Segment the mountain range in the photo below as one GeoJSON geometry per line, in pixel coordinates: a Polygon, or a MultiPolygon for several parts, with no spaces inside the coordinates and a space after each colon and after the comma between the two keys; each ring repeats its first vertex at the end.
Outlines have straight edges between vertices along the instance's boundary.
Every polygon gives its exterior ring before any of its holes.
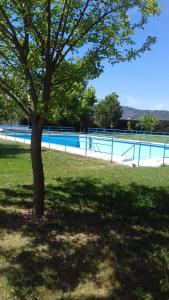
{"type": "Polygon", "coordinates": [[[122,106],[123,113],[122,115],[122,119],[126,119],[131,118],[129,119],[135,120],[139,119],[145,115],[150,114],[154,115],[156,117],[160,120],[169,120],[169,111],[165,110],[145,110],[137,109],[130,107],[126,106],[122,106]]]}

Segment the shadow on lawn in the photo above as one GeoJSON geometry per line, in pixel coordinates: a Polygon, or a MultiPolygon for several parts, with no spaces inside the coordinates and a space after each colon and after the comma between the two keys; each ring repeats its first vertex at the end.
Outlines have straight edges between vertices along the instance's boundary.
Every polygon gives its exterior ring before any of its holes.
{"type": "Polygon", "coordinates": [[[30,153],[30,149],[29,148],[25,148],[22,146],[21,148],[21,145],[13,144],[5,144],[5,142],[1,143],[1,140],[0,143],[0,158],[16,158],[16,156],[23,154],[30,153]]]}
{"type": "Polygon", "coordinates": [[[7,207],[12,206],[16,208],[32,208],[33,187],[32,185],[22,185],[24,186],[20,186],[16,189],[4,188],[0,188],[0,203],[3,207],[7,207]]]}
{"type": "MultiPolygon", "coordinates": [[[[5,251],[1,248],[0,253],[9,261],[9,268],[6,272],[7,278],[14,290],[14,294],[20,299],[40,299],[36,294],[36,288],[42,286],[54,293],[59,292],[61,296],[56,299],[113,300],[136,300],[168,300],[169,290],[169,244],[168,235],[169,213],[169,191],[162,188],[156,189],[134,184],[126,187],[114,184],[105,184],[99,181],[84,178],[76,179],[69,178],[64,180],[57,178],[56,185],[47,186],[46,192],[47,204],[46,222],[36,225],[29,223],[22,214],[0,211],[0,228],[17,231],[23,235],[28,237],[30,241],[27,245],[21,247],[19,253],[12,250],[5,251]],[[82,288],[87,282],[91,284],[86,287],[90,296],[78,296],[78,291],[76,297],[71,295],[81,282],[82,288]],[[98,297],[99,291],[104,291],[102,296],[98,297]],[[106,290],[111,296],[106,296],[106,290]]],[[[8,199],[10,191],[4,193],[8,199]]],[[[20,190],[13,197],[18,197],[20,190]]]]}

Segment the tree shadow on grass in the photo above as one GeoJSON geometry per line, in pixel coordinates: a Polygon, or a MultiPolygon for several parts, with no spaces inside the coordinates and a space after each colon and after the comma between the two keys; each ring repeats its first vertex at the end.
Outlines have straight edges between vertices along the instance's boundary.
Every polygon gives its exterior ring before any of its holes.
{"type": "Polygon", "coordinates": [[[9,188],[0,188],[0,205],[2,205],[4,207],[10,207],[21,208],[25,208],[27,209],[32,208],[33,187],[33,186],[34,185],[21,185],[23,186],[19,186],[16,188],[11,189],[9,188]]]}
{"type": "Polygon", "coordinates": [[[22,146],[18,144],[19,145],[15,144],[5,144],[3,141],[2,145],[0,141],[0,158],[16,158],[18,155],[30,153],[30,149],[27,147],[26,149],[26,147],[22,145],[22,146]]]}
{"type": "Polygon", "coordinates": [[[14,230],[18,230],[22,236],[28,237],[29,243],[17,250],[1,251],[1,255],[7,259],[10,268],[6,270],[7,278],[14,290],[14,294],[20,299],[41,299],[36,296],[37,288],[42,287],[54,294],[53,299],[98,299],[111,300],[143,299],[168,300],[169,290],[169,270],[168,266],[169,254],[168,226],[169,222],[169,191],[163,188],[151,188],[134,184],[125,187],[115,184],[105,184],[100,181],[87,178],[74,179],[70,178],[64,179],[56,178],[56,184],[47,186],[46,191],[47,204],[46,221],[36,225],[26,221],[22,215],[16,213],[10,214],[6,211],[5,218],[0,210],[1,228],[14,230]],[[88,294],[83,296],[78,288],[81,283],[81,290],[88,289],[88,294]],[[20,226],[16,227],[13,225],[20,220],[20,226]],[[103,296],[99,295],[102,290],[103,296]],[[71,296],[76,293],[76,296],[71,296]]]}
{"type": "Polygon", "coordinates": [[[90,209],[94,210],[99,216],[119,220],[128,224],[136,222],[149,226],[163,226],[163,222],[166,226],[166,217],[168,222],[169,206],[169,189],[161,187],[153,188],[142,185],[138,185],[134,183],[125,186],[112,183],[113,184],[106,184],[96,179],[81,178],[79,179],[65,178],[67,179],[56,178],[56,185],[48,185],[46,189],[46,197],[49,203],[56,203],[67,204],[76,206],[79,210],[90,209]]]}

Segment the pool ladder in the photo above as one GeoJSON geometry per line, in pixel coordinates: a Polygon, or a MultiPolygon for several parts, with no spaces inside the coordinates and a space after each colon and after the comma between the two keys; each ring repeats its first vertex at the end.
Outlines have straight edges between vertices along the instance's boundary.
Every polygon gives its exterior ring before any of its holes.
{"type": "Polygon", "coordinates": [[[101,152],[97,143],[95,143],[94,145],[93,143],[93,148],[95,152],[101,152]]]}
{"type": "Polygon", "coordinates": [[[131,147],[121,154],[121,156],[123,156],[127,153],[133,148],[133,151],[132,160],[134,160],[135,154],[135,145],[134,143],[131,147]]]}
{"type": "Polygon", "coordinates": [[[164,144],[163,158],[163,166],[165,163],[165,159],[168,158],[169,158],[169,156],[166,156],[166,141],[164,144]]]}

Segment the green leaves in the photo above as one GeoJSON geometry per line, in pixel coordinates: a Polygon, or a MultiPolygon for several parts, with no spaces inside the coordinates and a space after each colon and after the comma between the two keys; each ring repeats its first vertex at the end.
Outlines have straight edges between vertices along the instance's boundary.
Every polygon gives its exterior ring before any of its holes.
{"type": "Polygon", "coordinates": [[[156,117],[151,114],[148,114],[146,115],[140,119],[139,126],[143,128],[144,130],[148,131],[152,131],[156,128],[159,123],[159,121],[156,117]]]}
{"type": "Polygon", "coordinates": [[[112,93],[111,95],[105,97],[105,99],[99,102],[95,107],[94,111],[94,115],[95,121],[98,126],[106,128],[107,127],[111,127],[111,128],[116,126],[119,120],[122,115],[122,110],[120,104],[118,100],[118,96],[116,93],[112,93]]]}
{"type": "Polygon", "coordinates": [[[19,104],[29,115],[35,112],[39,114],[44,118],[50,115],[50,108],[54,106],[55,101],[53,97],[56,89],[59,92],[69,88],[76,82],[80,83],[78,78],[87,80],[92,79],[100,75],[103,70],[102,61],[106,59],[113,64],[133,59],[150,48],[155,41],[151,36],[144,42],[141,47],[137,47],[134,37],[138,30],[144,28],[149,16],[156,15],[159,13],[158,1],[152,0],[73,0],[69,1],[55,0],[48,1],[44,0],[1,0],[0,9],[0,81],[1,87],[13,100],[19,97],[19,104]],[[134,15],[130,14],[134,9],[134,15]],[[19,82],[19,90],[16,82],[19,82]],[[11,89],[9,93],[9,86],[11,89]]]}
{"type": "Polygon", "coordinates": [[[0,96],[0,120],[3,121],[7,121],[12,119],[15,120],[19,120],[20,118],[24,118],[25,115],[19,107],[15,105],[14,101],[8,97],[3,93],[1,91],[0,96]]]}

